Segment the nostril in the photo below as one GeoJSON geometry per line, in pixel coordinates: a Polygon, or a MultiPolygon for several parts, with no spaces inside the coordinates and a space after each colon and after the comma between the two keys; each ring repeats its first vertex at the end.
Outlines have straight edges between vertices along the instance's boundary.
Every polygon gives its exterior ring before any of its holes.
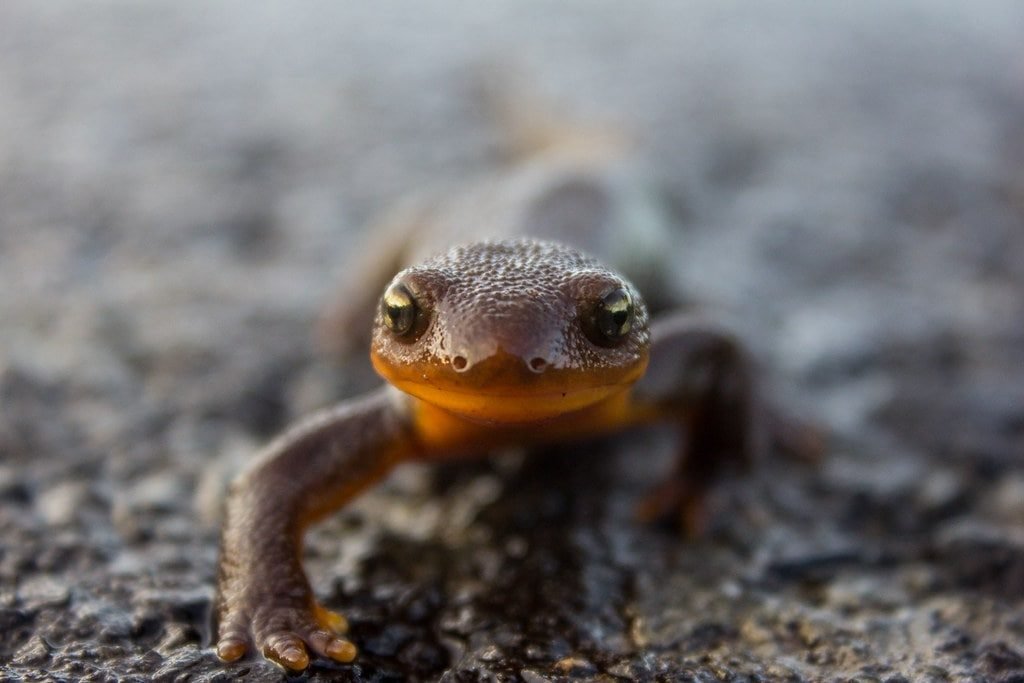
{"type": "Polygon", "coordinates": [[[544,358],[539,357],[535,357],[529,361],[529,366],[532,371],[537,372],[543,372],[546,368],[548,364],[544,358]]]}
{"type": "Polygon", "coordinates": [[[455,370],[460,372],[465,370],[468,366],[468,361],[465,357],[460,355],[452,356],[451,363],[455,370]]]}

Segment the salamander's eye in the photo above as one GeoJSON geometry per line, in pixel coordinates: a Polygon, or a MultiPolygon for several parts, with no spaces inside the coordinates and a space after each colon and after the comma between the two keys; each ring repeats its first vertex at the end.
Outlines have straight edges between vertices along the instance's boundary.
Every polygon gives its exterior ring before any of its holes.
{"type": "Polygon", "coordinates": [[[407,287],[400,281],[389,286],[381,299],[381,313],[384,323],[392,333],[399,337],[410,335],[416,326],[418,307],[415,299],[407,287]]]}
{"type": "Polygon", "coordinates": [[[632,327],[634,316],[634,304],[629,292],[622,288],[616,288],[604,295],[597,303],[593,311],[590,334],[591,341],[599,345],[605,346],[617,344],[629,333],[632,327]]]}

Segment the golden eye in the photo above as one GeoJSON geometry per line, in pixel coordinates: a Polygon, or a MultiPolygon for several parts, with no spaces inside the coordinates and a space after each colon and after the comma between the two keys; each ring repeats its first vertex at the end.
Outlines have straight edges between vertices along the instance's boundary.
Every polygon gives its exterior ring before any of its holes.
{"type": "Polygon", "coordinates": [[[416,322],[418,309],[415,299],[404,284],[399,282],[390,285],[383,295],[381,302],[381,313],[384,323],[392,333],[399,337],[407,335],[413,331],[416,322]]]}
{"type": "Polygon", "coordinates": [[[601,345],[615,344],[622,340],[631,330],[634,316],[634,306],[631,296],[625,289],[617,288],[604,295],[597,303],[593,313],[592,335],[592,341],[601,345]]]}

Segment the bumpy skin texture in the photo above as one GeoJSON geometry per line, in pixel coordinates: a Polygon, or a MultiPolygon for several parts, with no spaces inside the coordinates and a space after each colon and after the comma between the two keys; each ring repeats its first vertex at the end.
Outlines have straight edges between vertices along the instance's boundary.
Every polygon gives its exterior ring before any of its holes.
{"type": "Polygon", "coordinates": [[[229,495],[222,543],[216,612],[218,656],[230,662],[255,649],[293,672],[307,668],[310,653],[346,662],[356,657],[355,645],[340,637],[345,619],[318,606],[300,564],[302,536],[309,524],[341,506],[401,461],[458,457],[500,445],[562,442],[658,421],[677,423],[687,434],[675,474],[639,507],[642,518],[675,518],[689,534],[700,531],[702,495],[728,462],[747,463],[758,448],[753,382],[748,359],[733,337],[684,316],[674,316],[649,328],[645,306],[632,284],[590,258],[560,244],[523,239],[467,245],[399,273],[393,281],[414,303],[415,324],[397,332],[385,304],[375,322],[371,357],[378,372],[404,394],[389,387],[314,415],[269,445],[260,459],[234,483],[229,495]],[[631,303],[613,322],[614,339],[603,335],[597,312],[608,300],[631,303]]]}

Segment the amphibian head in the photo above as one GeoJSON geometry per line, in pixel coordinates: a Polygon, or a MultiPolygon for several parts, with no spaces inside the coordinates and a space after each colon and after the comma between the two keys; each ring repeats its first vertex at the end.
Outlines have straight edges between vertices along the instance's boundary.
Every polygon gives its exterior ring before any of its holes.
{"type": "Polygon", "coordinates": [[[378,373],[399,389],[433,405],[476,421],[516,423],[553,417],[588,407],[629,387],[642,375],[648,360],[648,313],[638,293],[626,279],[572,248],[556,243],[523,239],[462,245],[396,275],[383,293],[374,324],[371,359],[378,373]]]}

